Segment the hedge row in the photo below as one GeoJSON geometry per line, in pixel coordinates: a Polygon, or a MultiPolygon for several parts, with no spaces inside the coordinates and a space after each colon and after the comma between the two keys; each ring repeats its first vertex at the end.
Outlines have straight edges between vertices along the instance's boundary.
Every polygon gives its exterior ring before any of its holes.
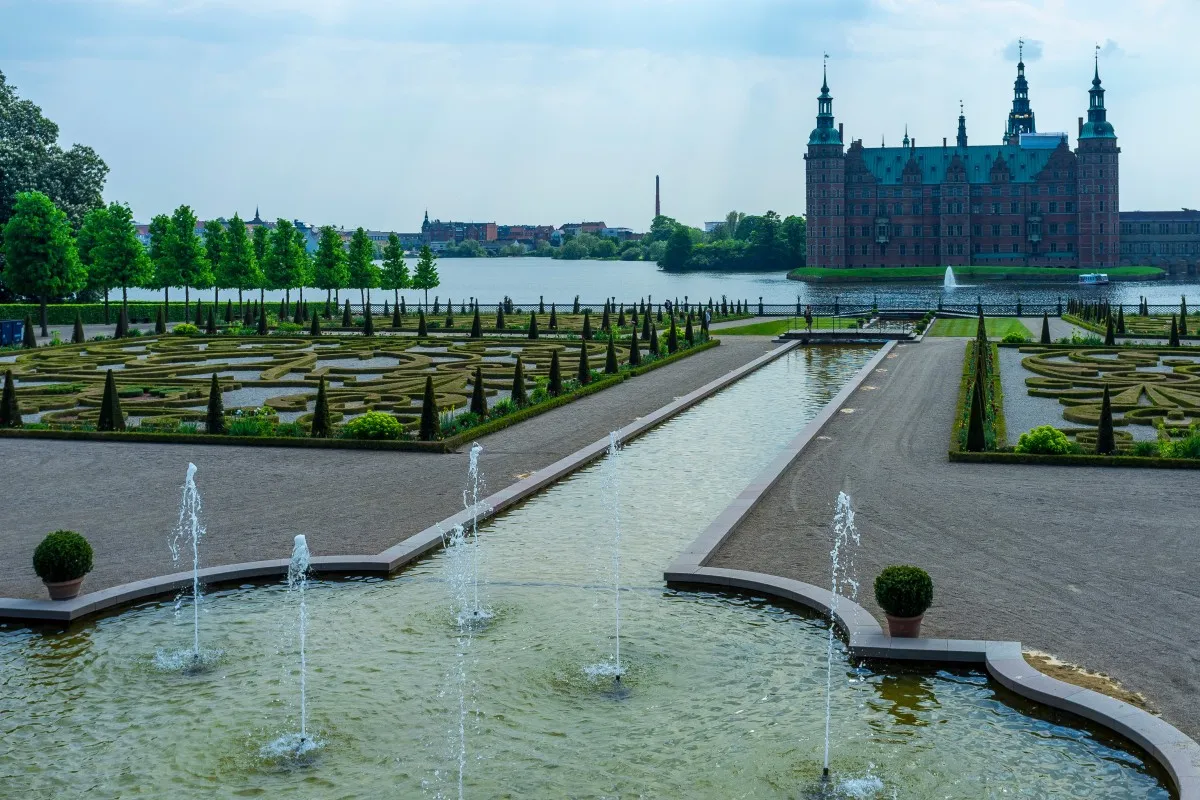
{"type": "MultiPolygon", "coordinates": [[[[964,359],[954,418],[952,422],[950,448],[952,452],[959,452],[963,428],[968,424],[970,400],[970,391],[974,374],[974,348],[977,344],[977,340],[967,341],[964,355],[964,359]]],[[[1007,438],[1006,422],[1003,409],[1003,391],[1001,382],[998,358],[998,343],[990,343],[993,368],[991,378],[991,387],[994,410],[994,433],[996,446],[1003,446],[1007,438]]]]}
{"type": "MultiPolygon", "coordinates": [[[[87,303],[85,304],[51,304],[47,306],[47,316],[49,325],[73,325],[78,311],[84,324],[104,324],[104,303],[87,303]]],[[[0,304],[0,319],[23,320],[28,314],[36,325],[40,319],[40,306],[36,304],[0,304]]],[[[128,303],[130,322],[154,321],[163,303],[141,302],[128,303]]],[[[172,302],[168,310],[168,322],[182,322],[185,318],[185,304],[172,302]]],[[[115,324],[120,311],[121,303],[117,300],[109,303],[109,324],[115,324]]],[[[206,302],[204,306],[209,307],[212,303],[206,302]]],[[[191,306],[194,311],[194,300],[191,306]]]]}
{"type": "Polygon", "coordinates": [[[948,460],[956,462],[977,463],[1027,464],[1057,466],[1092,466],[1185,469],[1200,469],[1200,459],[1155,458],[1124,455],[1107,456],[1092,454],[1037,454],[1006,451],[972,452],[950,450],[948,460]]]}

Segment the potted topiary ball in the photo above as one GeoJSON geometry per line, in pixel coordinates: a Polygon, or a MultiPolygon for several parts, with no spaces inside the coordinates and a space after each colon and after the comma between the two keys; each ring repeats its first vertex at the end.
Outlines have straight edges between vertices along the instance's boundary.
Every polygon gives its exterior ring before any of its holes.
{"type": "Polygon", "coordinates": [[[78,596],[84,576],[93,568],[93,550],[85,538],[76,532],[67,530],[58,530],[47,535],[35,550],[33,557],[34,570],[43,581],[52,600],[66,600],[78,596]]]}
{"type": "Polygon", "coordinates": [[[933,585],[930,576],[921,568],[905,565],[887,566],[874,581],[875,600],[886,613],[890,636],[915,638],[920,636],[920,628],[924,613],[932,605],[933,585]]]}

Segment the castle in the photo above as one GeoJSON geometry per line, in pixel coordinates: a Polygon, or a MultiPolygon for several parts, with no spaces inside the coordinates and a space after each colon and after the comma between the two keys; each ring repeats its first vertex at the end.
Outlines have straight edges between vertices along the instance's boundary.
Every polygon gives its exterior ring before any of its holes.
{"type": "Polygon", "coordinates": [[[965,114],[960,111],[955,143],[920,147],[906,133],[901,147],[864,147],[861,138],[844,147],[842,124],[835,124],[827,75],[824,71],[816,122],[806,152],[807,266],[837,268],[981,265],[1102,269],[1117,266],[1119,254],[1118,146],[1113,126],[1108,122],[1096,60],[1086,124],[1080,117],[1076,149],[1071,150],[1066,133],[1037,133],[1022,57],[1018,63],[1013,102],[1001,144],[968,146],[965,114]]]}

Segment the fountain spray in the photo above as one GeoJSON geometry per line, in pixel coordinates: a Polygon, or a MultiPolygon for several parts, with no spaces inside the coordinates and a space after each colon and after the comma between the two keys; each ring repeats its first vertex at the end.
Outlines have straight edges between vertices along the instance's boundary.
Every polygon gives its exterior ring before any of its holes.
{"type": "Polygon", "coordinates": [[[620,445],[618,432],[610,432],[607,465],[613,527],[613,538],[612,561],[615,623],[614,681],[620,683],[622,675],[620,653],[620,587],[621,565],[620,551],[621,547],[619,449],[620,445]]]}
{"type": "Polygon", "coordinates": [[[300,706],[301,710],[300,743],[301,748],[308,742],[306,723],[307,719],[306,694],[306,649],[307,611],[305,594],[310,564],[310,555],[304,535],[296,535],[294,539],[294,547],[288,571],[288,584],[289,592],[297,592],[299,597],[299,638],[300,660],[300,706]]]}
{"type": "Polygon", "coordinates": [[[833,524],[833,543],[831,551],[831,593],[828,637],[825,736],[822,781],[827,783],[831,777],[829,768],[833,661],[835,641],[835,623],[841,588],[846,587],[851,591],[851,599],[856,599],[858,585],[852,574],[853,552],[850,547],[860,544],[860,536],[856,528],[850,498],[845,492],[840,492],[837,501],[833,524]]]}
{"type": "Polygon", "coordinates": [[[199,542],[206,531],[200,522],[201,502],[194,478],[197,469],[195,465],[189,462],[182,491],[178,522],[168,542],[173,562],[178,562],[180,557],[180,540],[190,540],[193,559],[193,643],[192,658],[194,662],[199,662],[201,658],[199,631],[199,616],[202,597],[198,572],[199,568],[199,542]]]}

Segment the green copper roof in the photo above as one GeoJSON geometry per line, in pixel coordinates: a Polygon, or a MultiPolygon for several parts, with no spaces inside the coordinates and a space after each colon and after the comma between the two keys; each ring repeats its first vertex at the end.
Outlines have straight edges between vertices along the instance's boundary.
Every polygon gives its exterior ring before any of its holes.
{"type": "Polygon", "coordinates": [[[902,175],[910,156],[914,156],[921,170],[923,184],[941,184],[955,154],[959,155],[965,167],[968,182],[972,184],[990,183],[991,168],[998,154],[1002,156],[1010,171],[1013,183],[1030,183],[1046,165],[1055,150],[1023,148],[1018,145],[981,145],[962,148],[947,147],[887,148],[864,148],[863,156],[867,169],[884,185],[898,185],[902,183],[902,175]]]}

